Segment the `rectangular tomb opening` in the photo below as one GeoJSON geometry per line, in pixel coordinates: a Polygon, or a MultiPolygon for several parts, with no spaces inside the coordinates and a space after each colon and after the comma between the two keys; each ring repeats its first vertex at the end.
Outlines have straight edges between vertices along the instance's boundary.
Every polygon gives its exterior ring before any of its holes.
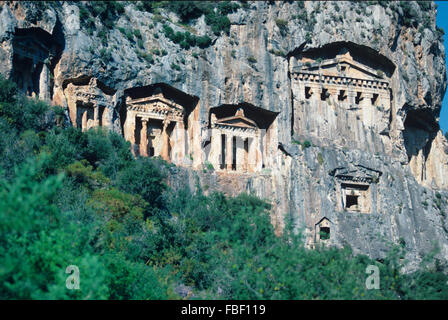
{"type": "Polygon", "coordinates": [[[341,186],[342,192],[342,196],[343,208],[348,211],[353,212],[369,213],[371,210],[371,199],[370,188],[369,184],[355,183],[342,183],[341,186]]]}

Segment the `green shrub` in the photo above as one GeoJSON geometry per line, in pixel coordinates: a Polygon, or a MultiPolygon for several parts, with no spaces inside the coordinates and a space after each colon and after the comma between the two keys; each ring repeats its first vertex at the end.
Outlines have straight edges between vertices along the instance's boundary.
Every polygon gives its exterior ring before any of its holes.
{"type": "Polygon", "coordinates": [[[311,142],[307,140],[305,140],[302,145],[302,149],[305,149],[311,147],[311,142]]]}
{"type": "Polygon", "coordinates": [[[152,54],[144,52],[140,52],[140,53],[142,57],[148,64],[152,64],[154,63],[154,59],[152,55],[152,54]]]}
{"type": "Polygon", "coordinates": [[[180,66],[173,62],[172,64],[171,62],[171,69],[179,71],[181,71],[181,70],[180,66]]]}
{"type": "Polygon", "coordinates": [[[112,60],[112,55],[111,50],[103,47],[103,48],[100,49],[99,54],[101,60],[106,63],[112,60]]]}
{"type": "Polygon", "coordinates": [[[131,42],[134,42],[134,37],[133,32],[129,29],[128,28],[125,32],[125,35],[127,39],[131,42]]]}
{"type": "Polygon", "coordinates": [[[137,44],[140,49],[144,49],[144,45],[143,41],[144,40],[138,39],[137,44]]]}
{"type": "Polygon", "coordinates": [[[280,30],[280,33],[283,35],[285,35],[288,29],[288,21],[287,21],[283,19],[277,19],[275,20],[276,24],[280,30]]]}
{"type": "Polygon", "coordinates": [[[152,54],[160,56],[161,55],[161,51],[157,48],[153,49],[150,50],[152,54]]]}
{"type": "Polygon", "coordinates": [[[320,153],[318,153],[317,160],[318,158],[318,162],[321,166],[324,162],[324,159],[322,154],[320,153]]]}
{"type": "Polygon", "coordinates": [[[220,15],[213,12],[208,14],[205,17],[205,22],[210,26],[212,30],[215,35],[220,35],[222,31],[223,32],[228,35],[230,30],[230,23],[229,17],[220,15]]]}
{"type": "Polygon", "coordinates": [[[250,55],[247,59],[249,63],[256,63],[257,61],[255,57],[251,56],[250,55]]]}
{"type": "Polygon", "coordinates": [[[312,37],[310,32],[307,32],[305,36],[305,40],[307,43],[311,43],[312,41],[312,37]]]}
{"type": "Polygon", "coordinates": [[[80,20],[81,22],[85,22],[89,17],[90,13],[89,12],[84,6],[80,6],[79,9],[79,14],[80,20]]]}
{"type": "Polygon", "coordinates": [[[164,181],[165,176],[152,159],[144,158],[138,158],[133,164],[125,169],[120,171],[117,181],[117,185],[120,190],[137,195],[141,195],[143,199],[149,203],[154,207],[160,207],[162,202],[162,194],[167,187],[164,181]]]}
{"type": "Polygon", "coordinates": [[[214,171],[214,167],[213,164],[207,161],[206,160],[205,164],[208,170],[213,171],[214,171]]]}
{"type": "Polygon", "coordinates": [[[218,3],[218,11],[221,15],[225,15],[230,14],[235,12],[240,8],[239,4],[230,2],[231,1],[221,1],[219,2],[218,3]]]}
{"type": "Polygon", "coordinates": [[[142,39],[142,37],[141,33],[139,29],[134,29],[133,33],[136,38],[138,39],[142,39]]]}
{"type": "Polygon", "coordinates": [[[210,46],[212,42],[211,38],[206,35],[202,36],[197,37],[196,42],[197,46],[201,48],[205,48],[210,46]]]}
{"type": "Polygon", "coordinates": [[[103,29],[102,29],[98,31],[98,36],[100,39],[103,46],[106,46],[107,44],[107,35],[105,30],[103,29]]]}
{"type": "Polygon", "coordinates": [[[189,49],[191,47],[197,46],[201,48],[207,47],[211,45],[211,39],[206,35],[198,37],[194,35],[187,31],[187,32],[183,33],[179,31],[175,32],[171,27],[164,23],[163,29],[165,36],[175,43],[180,44],[181,48],[185,49],[189,49]]]}

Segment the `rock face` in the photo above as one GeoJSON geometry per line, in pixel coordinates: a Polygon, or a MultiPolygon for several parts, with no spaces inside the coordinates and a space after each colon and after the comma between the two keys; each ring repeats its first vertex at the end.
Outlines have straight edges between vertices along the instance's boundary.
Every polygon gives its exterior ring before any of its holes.
{"type": "Polygon", "coordinates": [[[94,29],[89,31],[80,11],[83,5],[64,2],[38,3],[1,2],[0,72],[16,81],[23,91],[67,108],[67,115],[74,126],[84,129],[101,125],[123,134],[133,144],[133,153],[148,156],[159,155],[177,165],[170,176],[170,185],[178,188],[187,180],[193,189],[198,179],[205,192],[219,190],[231,195],[246,192],[268,199],[273,204],[272,221],[280,233],[288,221],[304,234],[307,245],[312,247],[318,243],[340,246],[348,244],[357,251],[379,259],[384,257],[389,243],[399,243],[406,247],[409,271],[436,245],[440,248],[439,258],[448,262],[448,227],[445,213],[448,205],[448,171],[447,142],[438,127],[438,117],[446,87],[446,69],[443,43],[435,24],[436,4],[411,2],[403,6],[396,2],[273,2],[253,1],[228,15],[231,24],[229,33],[215,36],[202,16],[185,27],[175,14],[164,9],[157,13],[141,12],[136,3],[124,3],[124,12],[117,20],[114,27],[107,29],[98,17],[93,19],[94,29]],[[165,23],[175,30],[213,37],[211,47],[183,49],[168,38],[162,29],[165,23]],[[139,38],[126,31],[138,30],[139,38]]]}

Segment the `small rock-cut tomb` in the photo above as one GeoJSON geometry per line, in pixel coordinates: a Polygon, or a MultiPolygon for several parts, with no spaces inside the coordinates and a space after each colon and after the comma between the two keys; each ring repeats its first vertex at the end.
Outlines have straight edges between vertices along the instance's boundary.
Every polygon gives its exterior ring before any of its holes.
{"type": "Polygon", "coordinates": [[[275,144],[273,132],[275,118],[277,114],[272,112],[251,106],[247,104],[241,105],[230,105],[213,108],[210,112],[210,132],[211,136],[210,149],[208,155],[208,160],[217,171],[238,172],[254,172],[259,171],[266,166],[270,162],[269,151],[275,144]]]}
{"type": "Polygon", "coordinates": [[[315,226],[315,242],[327,241],[330,240],[331,232],[331,224],[329,219],[325,217],[324,216],[315,226]]]}
{"type": "Polygon", "coordinates": [[[87,77],[85,78],[77,79],[65,84],[64,93],[67,98],[67,102],[69,110],[69,114],[72,122],[75,127],[80,128],[83,132],[91,128],[100,126],[111,127],[111,115],[113,112],[113,97],[115,90],[107,87],[96,78],[87,77]]]}
{"type": "Polygon", "coordinates": [[[59,48],[58,44],[54,41],[52,35],[40,28],[16,28],[14,38],[12,43],[13,51],[13,63],[12,78],[17,84],[19,89],[27,95],[49,101],[51,98],[51,90],[50,63],[52,58],[56,55],[59,48]]]}
{"type": "Polygon", "coordinates": [[[126,109],[124,128],[125,139],[131,142],[134,146],[134,153],[141,156],[156,157],[160,157],[167,161],[180,164],[188,153],[187,133],[188,127],[188,117],[195,103],[194,98],[178,90],[166,85],[154,85],[145,87],[135,88],[126,91],[125,109],[126,109]]]}
{"type": "Polygon", "coordinates": [[[379,180],[380,172],[378,171],[360,166],[356,166],[356,168],[337,168],[334,173],[337,180],[337,187],[336,189],[338,201],[338,209],[350,212],[369,213],[373,211],[374,199],[376,199],[376,184],[379,180]]]}

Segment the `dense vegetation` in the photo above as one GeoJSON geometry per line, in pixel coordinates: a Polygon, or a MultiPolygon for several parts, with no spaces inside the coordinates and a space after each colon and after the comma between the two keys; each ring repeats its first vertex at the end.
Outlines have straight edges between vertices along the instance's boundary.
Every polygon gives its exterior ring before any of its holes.
{"type": "Polygon", "coordinates": [[[389,258],[380,263],[365,256],[353,254],[350,249],[322,248],[308,250],[303,247],[301,238],[287,228],[282,236],[276,237],[269,218],[269,203],[245,194],[230,199],[218,193],[205,196],[198,185],[194,193],[187,188],[175,191],[166,185],[165,178],[170,165],[159,159],[133,158],[127,141],[115,133],[98,129],[86,132],[64,125],[62,109],[22,97],[13,83],[0,78],[0,232],[0,299],[174,299],[187,295],[191,298],[256,299],[381,299],[448,298],[447,276],[440,272],[437,263],[422,266],[422,270],[408,276],[399,273],[402,247],[392,247],[389,258]],[[366,290],[366,267],[372,263],[380,268],[380,290],[366,290]],[[65,287],[67,275],[65,270],[71,264],[80,268],[80,290],[69,290],[65,287]]]}
{"type": "MultiPolygon", "coordinates": [[[[227,15],[236,11],[241,6],[237,3],[228,1],[140,1],[136,3],[136,8],[141,11],[154,13],[154,23],[165,21],[163,30],[165,34],[170,40],[179,45],[184,49],[197,46],[201,48],[205,48],[211,45],[212,41],[208,35],[204,35],[198,36],[189,32],[174,32],[170,26],[166,24],[167,20],[160,15],[161,10],[166,10],[174,13],[179,16],[181,23],[186,26],[199,17],[204,16],[205,22],[211,29],[214,35],[218,36],[222,33],[228,34],[230,30],[230,21],[227,15]]],[[[113,29],[121,15],[125,13],[125,5],[132,2],[108,1],[95,1],[93,2],[79,3],[79,11],[80,21],[89,35],[92,35],[97,29],[97,34],[101,40],[104,47],[107,47],[107,39],[109,30],[113,29]],[[101,27],[97,27],[96,21],[101,22],[101,27]]],[[[121,30],[131,42],[134,42],[134,37],[131,30],[121,30]]],[[[105,51],[101,55],[104,61],[110,60],[105,51]]],[[[139,47],[143,49],[142,43],[139,47]]]]}

